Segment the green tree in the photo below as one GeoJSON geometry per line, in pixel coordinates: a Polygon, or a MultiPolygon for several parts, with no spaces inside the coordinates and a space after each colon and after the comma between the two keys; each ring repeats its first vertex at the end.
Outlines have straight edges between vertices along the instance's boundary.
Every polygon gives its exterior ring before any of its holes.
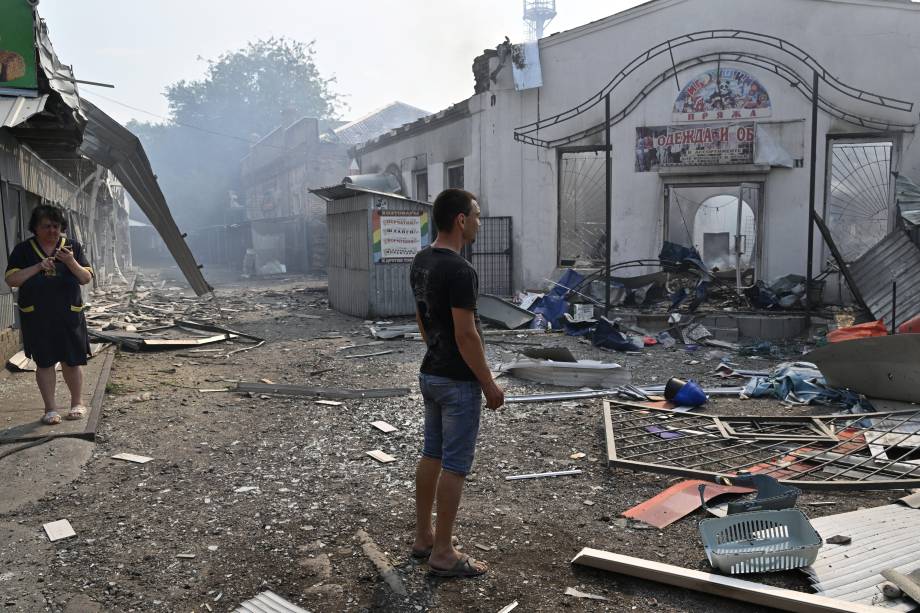
{"type": "Polygon", "coordinates": [[[248,43],[244,48],[224,54],[215,60],[208,60],[204,78],[193,81],[182,80],[168,86],[165,91],[170,110],[169,121],[157,124],[133,122],[129,127],[143,142],[177,222],[185,230],[225,223],[229,191],[238,189],[239,164],[254,137],[263,136],[280,125],[282,112],[289,109],[301,116],[329,119],[336,117],[342,104],[341,97],[333,91],[334,78],[323,78],[314,61],[314,42],[304,43],[283,38],[271,38],[248,43]]]}

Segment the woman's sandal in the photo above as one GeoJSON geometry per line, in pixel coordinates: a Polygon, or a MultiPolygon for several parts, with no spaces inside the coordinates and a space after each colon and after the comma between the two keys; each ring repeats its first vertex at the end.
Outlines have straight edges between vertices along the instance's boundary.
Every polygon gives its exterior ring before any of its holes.
{"type": "Polygon", "coordinates": [[[45,425],[57,425],[61,423],[61,418],[60,414],[55,411],[46,411],[40,421],[45,425]]]}
{"type": "Polygon", "coordinates": [[[86,412],[86,407],[81,404],[81,405],[72,406],[65,419],[72,420],[77,420],[81,419],[85,416],[86,412]]]}

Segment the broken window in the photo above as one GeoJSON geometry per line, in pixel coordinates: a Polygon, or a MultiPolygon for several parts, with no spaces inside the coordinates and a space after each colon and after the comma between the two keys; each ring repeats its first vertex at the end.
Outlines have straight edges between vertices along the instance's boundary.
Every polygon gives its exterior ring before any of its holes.
{"type": "Polygon", "coordinates": [[[452,163],[447,166],[447,187],[450,188],[464,189],[464,165],[462,161],[452,163]]]}
{"type": "Polygon", "coordinates": [[[879,242],[888,234],[891,203],[892,142],[847,141],[831,143],[829,151],[829,178],[826,202],[826,223],[837,246],[846,261],[854,261],[879,242]]]}
{"type": "Polygon", "coordinates": [[[419,172],[415,173],[415,199],[424,202],[428,202],[429,198],[428,185],[428,176],[427,172],[419,172]]]}
{"type": "Polygon", "coordinates": [[[590,266],[604,264],[606,253],[605,176],[605,158],[602,151],[561,152],[559,167],[559,233],[558,238],[559,264],[564,267],[579,264],[590,266]]]}

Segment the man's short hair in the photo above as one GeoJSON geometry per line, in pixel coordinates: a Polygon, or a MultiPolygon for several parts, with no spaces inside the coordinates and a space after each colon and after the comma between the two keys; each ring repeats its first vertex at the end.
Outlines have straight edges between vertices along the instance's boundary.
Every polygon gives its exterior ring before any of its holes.
{"type": "Polygon", "coordinates": [[[434,201],[433,208],[434,223],[439,232],[450,232],[453,228],[454,222],[458,214],[470,215],[472,212],[472,202],[476,200],[476,196],[469,192],[461,189],[449,188],[441,192],[434,201]]]}
{"type": "Polygon", "coordinates": [[[68,223],[63,208],[49,204],[40,205],[34,209],[31,215],[28,227],[30,232],[35,233],[40,222],[44,219],[59,224],[62,232],[66,231],[68,227],[68,223]]]}

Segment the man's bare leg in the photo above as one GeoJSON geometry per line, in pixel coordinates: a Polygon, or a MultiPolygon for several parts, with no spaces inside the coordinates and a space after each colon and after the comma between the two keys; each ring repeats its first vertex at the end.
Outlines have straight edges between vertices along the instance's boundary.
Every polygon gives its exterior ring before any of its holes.
{"type": "MultiPolygon", "coordinates": [[[[437,513],[436,526],[432,551],[429,561],[429,566],[440,569],[450,569],[463,556],[454,547],[452,541],[453,529],[460,501],[465,480],[465,476],[446,470],[442,470],[438,481],[436,497],[437,501],[437,513]]],[[[475,563],[484,571],[485,565],[480,562],[475,563]]]]}
{"type": "Polygon", "coordinates": [[[417,516],[416,535],[412,550],[419,551],[426,550],[432,547],[434,542],[434,531],[431,519],[432,512],[439,476],[441,472],[441,460],[423,456],[417,465],[416,476],[416,508],[417,516]]]}
{"type": "Polygon", "coordinates": [[[45,368],[36,367],[36,380],[45,408],[46,413],[57,410],[55,398],[56,379],[55,366],[45,368]]]}

